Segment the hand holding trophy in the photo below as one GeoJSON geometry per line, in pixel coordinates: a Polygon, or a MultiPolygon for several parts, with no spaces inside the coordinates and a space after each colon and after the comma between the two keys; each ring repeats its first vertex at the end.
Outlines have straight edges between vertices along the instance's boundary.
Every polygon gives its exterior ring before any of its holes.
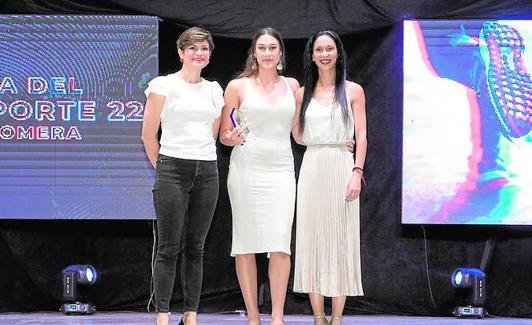
{"type": "Polygon", "coordinates": [[[231,139],[238,145],[243,145],[246,137],[249,132],[248,128],[245,124],[245,120],[243,112],[237,108],[233,108],[230,114],[230,119],[233,126],[233,130],[231,132],[231,139]]]}
{"type": "Polygon", "coordinates": [[[243,129],[246,134],[250,132],[244,121],[245,120],[244,115],[244,114],[241,110],[237,108],[233,108],[230,114],[230,117],[233,127],[237,128],[238,127],[243,129]]]}

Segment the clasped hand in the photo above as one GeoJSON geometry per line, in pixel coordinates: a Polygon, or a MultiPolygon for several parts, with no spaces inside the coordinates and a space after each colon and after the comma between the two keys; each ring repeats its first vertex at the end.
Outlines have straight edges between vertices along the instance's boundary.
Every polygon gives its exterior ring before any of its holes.
{"type": "Polygon", "coordinates": [[[230,135],[231,143],[232,143],[236,146],[237,145],[242,145],[245,141],[247,135],[243,128],[239,127],[235,127],[230,131],[230,135]]]}

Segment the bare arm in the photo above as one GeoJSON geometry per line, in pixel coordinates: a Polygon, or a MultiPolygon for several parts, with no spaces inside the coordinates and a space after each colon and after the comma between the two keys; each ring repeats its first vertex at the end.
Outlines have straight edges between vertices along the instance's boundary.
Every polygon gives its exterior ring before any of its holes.
{"type": "Polygon", "coordinates": [[[294,78],[286,78],[290,86],[293,93],[295,94],[298,90],[300,87],[299,82],[294,78]]]}
{"type": "Polygon", "coordinates": [[[215,142],[218,137],[220,126],[221,120],[221,116],[220,116],[213,122],[212,129],[212,135],[215,140],[215,142]]]}
{"type": "Polygon", "coordinates": [[[366,120],[365,97],[363,89],[359,84],[351,83],[350,91],[351,103],[354,118],[355,128],[355,140],[356,144],[355,159],[355,167],[363,168],[365,161],[367,149],[366,124],[366,120]]]}
{"type": "Polygon", "coordinates": [[[301,110],[302,98],[303,100],[304,87],[302,87],[297,90],[295,94],[296,108],[293,119],[292,124],[292,133],[293,137],[296,142],[297,143],[301,145],[305,145],[303,141],[303,136],[300,131],[299,128],[299,115],[301,110]]]}
{"type": "Polygon", "coordinates": [[[349,82],[349,91],[351,102],[351,106],[354,118],[355,130],[354,130],[356,146],[355,147],[355,160],[351,178],[346,189],[346,201],[350,202],[354,200],[359,196],[361,189],[361,180],[363,176],[363,168],[365,161],[367,148],[366,127],[365,96],[361,86],[355,83],[349,82]]]}
{"type": "Polygon", "coordinates": [[[242,144],[245,139],[245,133],[243,129],[238,127],[234,129],[230,119],[230,114],[233,108],[239,108],[240,104],[240,90],[242,83],[242,79],[235,79],[228,84],[224,95],[225,104],[222,111],[219,136],[221,143],[227,146],[233,146],[242,144]]]}
{"type": "Polygon", "coordinates": [[[146,153],[150,161],[155,169],[160,146],[157,137],[160,124],[160,115],[162,111],[165,100],[165,96],[159,95],[154,93],[150,93],[145,106],[141,138],[143,142],[146,153]]]}
{"type": "MultiPolygon", "coordinates": [[[[212,82],[211,84],[213,88],[212,89],[212,96],[213,96],[212,100],[216,109],[220,108],[221,105],[223,110],[224,101],[223,94],[223,90],[219,84],[218,82],[212,82]]],[[[212,136],[215,141],[217,140],[219,133],[222,113],[220,110],[220,115],[213,121],[212,128],[212,136]]]]}

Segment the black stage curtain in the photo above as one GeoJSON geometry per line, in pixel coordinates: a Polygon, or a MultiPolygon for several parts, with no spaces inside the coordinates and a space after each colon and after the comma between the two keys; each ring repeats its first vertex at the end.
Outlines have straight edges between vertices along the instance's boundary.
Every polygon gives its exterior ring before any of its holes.
{"type": "MultiPolygon", "coordinates": [[[[175,38],[185,28],[199,23],[214,32],[216,48],[204,77],[217,80],[224,86],[242,66],[252,33],[259,27],[270,26],[278,28],[286,38],[288,75],[302,80],[301,57],[306,38],[318,29],[331,28],[340,32],[348,54],[349,79],[362,84],[366,90],[369,146],[366,167],[367,186],[363,191],[361,209],[362,266],[365,297],[348,298],[346,313],[424,315],[448,315],[456,303],[449,276],[456,266],[479,266],[486,240],[496,236],[496,248],[488,268],[488,310],[491,314],[505,316],[532,316],[532,233],[529,228],[506,228],[439,226],[401,226],[402,50],[402,18],[528,18],[532,13],[532,3],[528,0],[500,1],[496,0],[462,1],[326,1],[311,0],[255,2],[251,0],[229,1],[188,1],[94,0],[4,0],[0,5],[0,12],[11,14],[144,14],[160,16],[160,70],[162,74],[177,70],[175,38]]],[[[61,270],[69,264],[92,263],[100,273],[100,281],[91,289],[90,298],[100,310],[143,310],[148,303],[153,243],[153,225],[151,221],[4,221],[0,226],[0,311],[57,310],[61,303],[61,270]]],[[[205,273],[201,311],[206,312],[230,311],[243,307],[230,250],[231,234],[231,213],[226,188],[222,185],[217,210],[206,246],[205,273]]],[[[288,291],[286,313],[311,313],[307,297],[288,291]]],[[[226,181],[230,149],[218,144],[221,184],[226,181]]],[[[264,256],[258,256],[260,283],[266,280],[267,261],[264,256]]],[[[304,149],[294,144],[293,148],[298,171],[304,149]]],[[[181,311],[181,293],[176,289],[172,309],[181,311]]],[[[269,300],[266,293],[261,311],[268,312],[269,300]]]]}
{"type": "Polygon", "coordinates": [[[408,18],[426,19],[439,18],[514,18],[530,16],[531,5],[529,0],[465,0],[461,1],[435,0],[407,0],[403,1],[387,0],[336,0],[332,1],[310,0],[296,0],[290,1],[276,0],[266,1],[244,0],[226,0],[222,1],[212,0],[167,1],[161,0],[4,0],[0,7],[5,13],[38,13],[43,14],[52,13],[75,14],[142,14],[158,16],[164,20],[169,20],[181,26],[203,25],[218,36],[247,39],[258,27],[271,26],[278,28],[286,38],[306,38],[312,33],[325,28],[333,29],[342,34],[369,30],[389,26],[408,18]]]}

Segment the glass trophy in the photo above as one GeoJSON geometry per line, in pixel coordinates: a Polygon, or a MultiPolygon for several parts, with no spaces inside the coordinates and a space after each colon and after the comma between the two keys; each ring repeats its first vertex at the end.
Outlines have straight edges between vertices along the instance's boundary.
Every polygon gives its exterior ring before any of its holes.
{"type": "Polygon", "coordinates": [[[245,122],[244,114],[241,110],[237,108],[233,108],[230,114],[231,124],[232,122],[233,127],[239,127],[243,129],[246,134],[248,134],[249,130],[245,122]]]}

